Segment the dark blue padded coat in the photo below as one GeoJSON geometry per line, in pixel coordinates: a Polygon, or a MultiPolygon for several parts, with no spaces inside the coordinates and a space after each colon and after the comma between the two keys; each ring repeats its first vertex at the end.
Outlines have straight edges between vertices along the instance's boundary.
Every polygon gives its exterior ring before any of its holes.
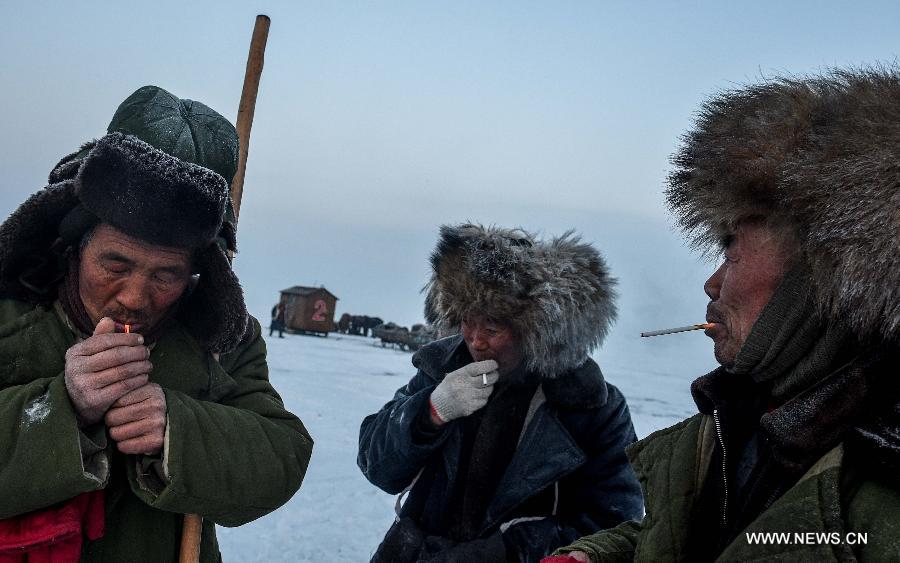
{"type": "MultiPolygon", "coordinates": [[[[605,382],[597,364],[590,359],[580,367],[553,379],[544,379],[532,404],[537,406],[524,429],[517,448],[486,511],[480,537],[502,537],[508,558],[535,562],[552,551],[584,535],[643,516],[641,488],[623,450],[636,439],[626,401],[617,388],[605,382]],[[517,507],[550,488],[556,508],[518,520],[517,507]]],[[[454,488],[460,457],[462,426],[456,421],[450,421],[433,441],[424,442],[413,440],[413,425],[422,411],[427,412],[430,394],[445,375],[471,360],[460,335],[436,341],[419,350],[412,358],[418,373],[378,412],[365,418],[361,425],[358,464],[368,480],[386,492],[397,495],[415,481],[399,516],[411,516],[423,531],[433,531],[448,504],[448,495],[454,488]]]]}

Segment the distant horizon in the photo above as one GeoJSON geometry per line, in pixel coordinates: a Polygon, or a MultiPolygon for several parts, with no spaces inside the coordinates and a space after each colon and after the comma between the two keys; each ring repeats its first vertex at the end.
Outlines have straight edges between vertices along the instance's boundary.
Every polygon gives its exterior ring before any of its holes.
{"type": "Polygon", "coordinates": [[[604,255],[619,283],[619,319],[597,356],[615,365],[640,364],[645,370],[704,370],[712,360],[710,341],[701,335],[681,335],[650,343],[639,341],[639,331],[701,321],[707,300],[701,287],[714,266],[691,252],[667,215],[662,194],[671,155],[708,97],[723,90],[784,74],[800,76],[832,68],[896,63],[900,4],[887,2],[758,2],[748,6],[706,1],[685,3],[483,2],[362,4],[267,1],[232,3],[159,1],[149,10],[114,2],[57,5],[9,3],[0,8],[0,67],[8,78],[0,95],[6,187],[0,194],[0,210],[8,214],[44,184],[53,164],[88,140],[102,135],[117,105],[140,86],[153,83],[181,97],[200,101],[233,120],[236,114],[254,17],[265,12],[272,20],[253,128],[234,268],[243,285],[249,310],[264,324],[280,290],[293,285],[323,285],[339,298],[336,313],[366,314],[408,326],[423,320],[421,289],[430,275],[428,261],[441,224],[469,221],[525,228],[551,237],[573,228],[604,255]]]}

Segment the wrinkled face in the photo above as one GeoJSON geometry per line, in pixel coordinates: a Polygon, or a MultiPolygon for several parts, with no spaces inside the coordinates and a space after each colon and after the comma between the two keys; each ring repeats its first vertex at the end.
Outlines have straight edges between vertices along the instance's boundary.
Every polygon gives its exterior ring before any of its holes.
{"type": "Polygon", "coordinates": [[[495,360],[499,366],[499,374],[504,375],[512,371],[520,364],[524,357],[518,339],[509,326],[505,324],[485,318],[471,318],[461,323],[462,334],[468,350],[475,361],[481,361],[491,359],[495,360]]]}
{"type": "Polygon", "coordinates": [[[726,244],[723,263],[705,283],[704,290],[711,300],[707,308],[707,322],[717,323],[704,332],[714,340],[714,353],[717,361],[724,366],[731,367],[758,317],[774,293],[786,270],[789,256],[769,228],[758,222],[746,222],[739,225],[734,235],[726,244]]]}
{"type": "Polygon", "coordinates": [[[189,284],[191,272],[191,261],[190,250],[155,246],[129,236],[106,224],[100,224],[80,253],[79,280],[80,296],[89,317],[95,325],[102,317],[109,317],[119,324],[131,324],[133,332],[146,332],[158,323],[175,304],[189,284]]]}

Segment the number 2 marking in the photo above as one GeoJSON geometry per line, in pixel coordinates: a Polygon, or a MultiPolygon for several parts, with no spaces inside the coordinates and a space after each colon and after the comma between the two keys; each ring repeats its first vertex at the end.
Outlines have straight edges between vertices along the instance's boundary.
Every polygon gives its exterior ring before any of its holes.
{"type": "Polygon", "coordinates": [[[327,311],[327,306],[324,300],[321,299],[316,301],[314,305],[315,311],[314,315],[312,316],[312,320],[321,322],[326,320],[325,316],[324,316],[327,311]]]}

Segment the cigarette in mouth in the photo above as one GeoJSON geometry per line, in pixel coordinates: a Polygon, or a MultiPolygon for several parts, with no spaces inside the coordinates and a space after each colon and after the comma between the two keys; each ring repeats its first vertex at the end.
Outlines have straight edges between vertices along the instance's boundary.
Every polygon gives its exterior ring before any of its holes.
{"type": "Polygon", "coordinates": [[[711,328],[716,323],[703,323],[674,328],[652,331],[646,332],[642,332],[640,336],[643,337],[651,337],[656,336],[676,333],[711,328]]]}
{"type": "Polygon", "coordinates": [[[124,331],[126,334],[130,333],[130,328],[132,327],[128,324],[124,324],[124,331]]]}

